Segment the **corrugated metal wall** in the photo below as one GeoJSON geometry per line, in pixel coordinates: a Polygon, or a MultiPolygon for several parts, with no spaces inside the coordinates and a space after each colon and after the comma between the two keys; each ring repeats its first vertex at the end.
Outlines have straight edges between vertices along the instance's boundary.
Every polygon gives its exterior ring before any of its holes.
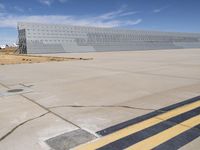
{"type": "Polygon", "coordinates": [[[146,31],[130,30],[110,28],[84,27],[77,26],[59,25],[48,24],[26,23],[18,23],[19,40],[19,44],[25,44],[23,52],[32,53],[54,53],[77,52],[105,51],[120,51],[143,50],[173,49],[190,48],[200,48],[200,33],[178,33],[168,32],[146,31]]]}

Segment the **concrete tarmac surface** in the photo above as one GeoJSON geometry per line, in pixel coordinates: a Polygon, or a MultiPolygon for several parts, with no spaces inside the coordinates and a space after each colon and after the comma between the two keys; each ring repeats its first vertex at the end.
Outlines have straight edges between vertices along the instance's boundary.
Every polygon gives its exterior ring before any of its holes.
{"type": "Polygon", "coordinates": [[[86,57],[94,59],[85,61],[80,60],[74,61],[50,62],[31,64],[5,65],[0,66],[0,150],[39,150],[94,149],[104,150],[133,149],[144,150],[148,149],[163,150],[168,149],[197,150],[200,146],[200,49],[179,49],[175,50],[161,50],[110,52],[55,54],[50,55],[52,56],[86,57]]]}

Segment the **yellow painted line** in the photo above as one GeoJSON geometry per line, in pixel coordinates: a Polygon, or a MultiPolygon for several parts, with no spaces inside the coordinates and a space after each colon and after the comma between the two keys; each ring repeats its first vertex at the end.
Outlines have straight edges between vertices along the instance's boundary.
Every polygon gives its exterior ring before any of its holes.
{"type": "Polygon", "coordinates": [[[200,107],[200,100],[197,101],[180,107],[179,107],[173,110],[169,111],[165,113],[151,118],[128,127],[122,129],[108,135],[100,138],[98,139],[82,145],[81,145],[74,149],[77,150],[93,150],[101,147],[115,141],[119,139],[127,136],[131,134],[135,133],[139,131],[157,124],[173,117],[181,114],[196,108],[199,107],[200,107]],[[162,118],[163,119],[158,119],[158,118],[162,118]]]}
{"type": "Polygon", "coordinates": [[[183,122],[182,123],[172,127],[151,137],[144,140],[126,149],[127,150],[141,150],[139,149],[146,150],[150,150],[165,142],[178,135],[188,130],[193,127],[198,126],[196,125],[200,124],[200,115],[199,115],[195,117],[194,117],[183,122]],[[183,126],[184,125],[186,126],[183,126]]]}

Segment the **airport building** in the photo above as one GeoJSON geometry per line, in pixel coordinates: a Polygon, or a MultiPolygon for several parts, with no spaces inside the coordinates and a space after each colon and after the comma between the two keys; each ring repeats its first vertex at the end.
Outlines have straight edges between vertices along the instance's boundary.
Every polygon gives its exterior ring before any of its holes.
{"type": "Polygon", "coordinates": [[[117,51],[147,50],[173,49],[196,48],[200,48],[200,33],[189,33],[169,32],[147,31],[125,29],[111,28],[88,27],[84,26],[75,26],[65,25],[47,24],[31,23],[19,22],[18,25],[18,29],[19,47],[20,53],[36,54],[37,53],[57,53],[76,52],[117,51]]]}

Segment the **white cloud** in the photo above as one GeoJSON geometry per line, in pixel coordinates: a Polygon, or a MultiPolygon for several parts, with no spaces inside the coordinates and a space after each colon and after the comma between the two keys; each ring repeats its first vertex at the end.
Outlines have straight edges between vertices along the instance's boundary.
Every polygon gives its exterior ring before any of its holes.
{"type": "Polygon", "coordinates": [[[132,25],[136,25],[142,22],[142,19],[139,19],[135,20],[128,20],[123,24],[126,25],[130,25],[128,26],[132,25]]]}
{"type": "Polygon", "coordinates": [[[119,17],[128,16],[133,15],[139,12],[135,11],[128,11],[126,10],[127,8],[126,4],[125,6],[124,4],[121,8],[115,11],[113,11],[103,14],[97,17],[100,19],[106,19],[104,20],[109,19],[113,19],[119,17]]]}
{"type": "Polygon", "coordinates": [[[48,6],[52,5],[55,1],[57,1],[61,3],[64,3],[70,1],[68,0],[38,0],[40,3],[48,6]]]}
{"type": "Polygon", "coordinates": [[[153,10],[153,13],[159,13],[164,10],[168,8],[168,6],[159,8],[153,10]]]}
{"type": "MultiPolygon", "coordinates": [[[[142,19],[138,18],[134,19],[127,19],[122,16],[129,16],[133,15],[138,12],[130,11],[126,11],[126,7],[122,7],[118,10],[102,14],[95,16],[80,16],[60,15],[15,15],[0,11],[0,18],[1,22],[0,24],[0,28],[8,27],[17,29],[17,22],[30,22],[41,23],[62,24],[75,25],[86,26],[107,27],[115,27],[132,26],[136,25],[142,22],[142,19]]],[[[16,41],[17,37],[18,36],[1,36],[0,34],[0,43],[11,43],[16,41]]]]}
{"type": "Polygon", "coordinates": [[[55,1],[53,0],[39,0],[40,3],[45,5],[49,6],[55,1]]]}
{"type": "Polygon", "coordinates": [[[68,1],[69,0],[57,0],[61,3],[64,3],[68,1]]]}
{"type": "MultiPolygon", "coordinates": [[[[110,20],[118,18],[117,20],[121,20],[123,19],[122,17],[135,15],[136,14],[140,12],[136,11],[126,11],[127,7],[126,5],[123,5],[121,8],[115,11],[110,11],[112,12],[105,13],[101,15],[94,17],[96,20],[104,20],[102,21],[110,20]]],[[[128,20],[127,21],[126,19],[124,24],[126,24],[126,22],[132,22],[128,20]]]]}
{"type": "Polygon", "coordinates": [[[161,12],[162,9],[154,9],[153,11],[154,13],[158,13],[161,12]]]}
{"type": "Polygon", "coordinates": [[[131,12],[127,12],[120,14],[121,17],[126,16],[134,15],[140,13],[137,11],[129,11],[131,12]]]}
{"type": "Polygon", "coordinates": [[[125,11],[123,10],[125,9],[121,8],[119,10],[106,13],[101,15],[96,18],[99,19],[105,19],[103,20],[112,19],[118,17],[118,16],[125,11]]]}
{"type": "Polygon", "coordinates": [[[17,22],[29,22],[48,23],[60,24],[77,25],[88,26],[107,27],[113,27],[130,26],[138,24],[142,22],[142,19],[138,18],[139,19],[126,19],[122,17],[125,16],[129,16],[133,15],[138,12],[132,12],[134,11],[127,12],[125,7],[121,7],[119,10],[110,12],[95,16],[78,16],[58,15],[30,15],[32,16],[23,15],[19,16],[10,14],[6,14],[0,15],[0,21],[1,19],[0,27],[12,27],[16,28],[17,24],[17,22]]]}
{"type": "Polygon", "coordinates": [[[110,19],[112,20],[96,19],[99,17],[93,17],[79,18],[72,16],[52,15],[36,16],[38,15],[32,16],[19,16],[8,15],[4,16],[0,16],[1,22],[0,27],[12,27],[16,28],[17,24],[17,22],[24,22],[22,21],[29,22],[48,23],[60,24],[77,25],[88,26],[107,27],[118,27],[122,26],[135,25],[141,23],[142,19],[130,20],[110,19]]]}

